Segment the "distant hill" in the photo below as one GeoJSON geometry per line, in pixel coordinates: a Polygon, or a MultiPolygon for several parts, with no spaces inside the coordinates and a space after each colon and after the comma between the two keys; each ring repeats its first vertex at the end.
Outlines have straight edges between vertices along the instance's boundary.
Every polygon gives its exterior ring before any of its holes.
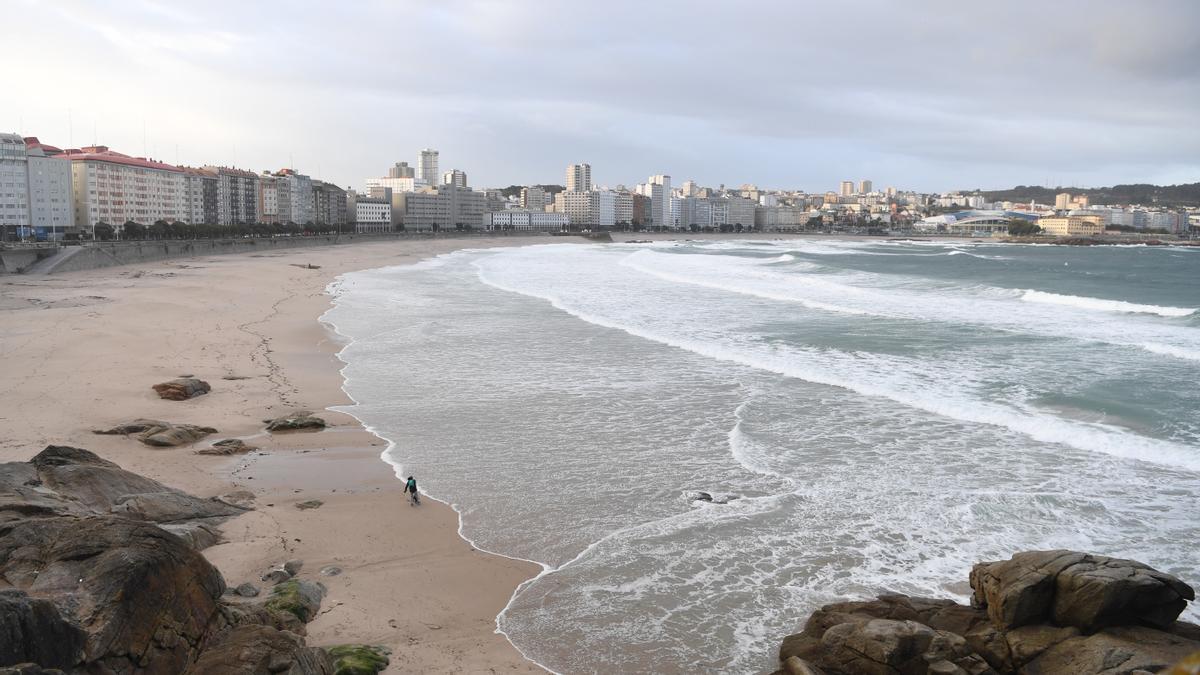
{"type": "Polygon", "coordinates": [[[1160,186],[1145,184],[1116,185],[1111,187],[1091,188],[1074,188],[1070,187],[1048,188],[1036,186],[1018,186],[1011,189],[991,191],[975,191],[971,194],[981,194],[990,201],[1002,201],[1025,202],[1033,200],[1041,204],[1053,204],[1058,193],[1066,192],[1075,195],[1087,195],[1092,204],[1135,204],[1169,206],[1200,206],[1200,183],[1160,186]]]}
{"type": "MultiPolygon", "coordinates": [[[[527,186],[511,185],[500,190],[504,197],[512,197],[519,196],[522,189],[527,186]]],[[[564,190],[564,187],[560,185],[552,185],[547,184],[543,185],[536,185],[531,187],[540,187],[549,195],[554,195],[564,190]]]]}

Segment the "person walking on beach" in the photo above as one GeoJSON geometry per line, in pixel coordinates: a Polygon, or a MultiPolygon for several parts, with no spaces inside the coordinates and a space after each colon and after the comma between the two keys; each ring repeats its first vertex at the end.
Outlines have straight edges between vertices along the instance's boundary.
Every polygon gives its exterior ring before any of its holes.
{"type": "Polygon", "coordinates": [[[404,492],[409,493],[410,499],[410,506],[415,506],[420,504],[416,481],[413,476],[409,476],[406,481],[404,492]]]}

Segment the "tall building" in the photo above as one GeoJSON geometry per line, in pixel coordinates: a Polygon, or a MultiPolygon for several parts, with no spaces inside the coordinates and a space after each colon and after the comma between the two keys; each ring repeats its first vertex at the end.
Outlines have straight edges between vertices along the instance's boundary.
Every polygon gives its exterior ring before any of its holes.
{"type": "Polygon", "coordinates": [[[546,193],[541,187],[530,186],[522,188],[520,196],[520,205],[522,209],[534,211],[544,211],[547,204],[546,193]]]}
{"type": "MultiPolygon", "coordinates": [[[[569,225],[583,227],[611,227],[616,221],[616,193],[605,190],[598,191],[591,190],[587,191],[563,191],[557,197],[561,212],[567,214],[569,225]]],[[[629,200],[629,218],[632,219],[632,200],[629,200]]]]}
{"type": "Polygon", "coordinates": [[[192,224],[216,224],[218,220],[217,196],[218,188],[218,179],[215,173],[208,170],[185,167],[181,167],[184,173],[185,197],[185,213],[184,222],[192,224]]]}
{"type": "Polygon", "coordinates": [[[339,225],[349,221],[347,198],[347,192],[336,185],[313,179],[311,205],[313,223],[328,225],[339,225]]]}
{"type": "Polygon", "coordinates": [[[387,177],[392,178],[415,178],[415,171],[414,167],[409,166],[407,162],[397,162],[393,167],[389,168],[387,177]]]}
{"type": "Polygon", "coordinates": [[[647,189],[642,193],[650,197],[650,225],[657,227],[670,227],[672,223],[670,205],[672,193],[670,175],[655,175],[648,179],[647,189]]]}
{"type": "Polygon", "coordinates": [[[851,196],[854,192],[854,185],[853,181],[841,181],[840,188],[840,196],[846,197],[847,196],[851,196]]]}
{"type": "Polygon", "coordinates": [[[1071,193],[1060,193],[1056,195],[1055,204],[1056,209],[1062,210],[1071,208],[1071,193]]]}
{"type": "Polygon", "coordinates": [[[467,177],[464,171],[454,169],[444,173],[442,176],[441,184],[450,185],[454,185],[463,188],[467,188],[467,177]]]}
{"type": "Polygon", "coordinates": [[[72,175],[71,162],[61,157],[62,149],[40,143],[36,137],[24,138],[27,154],[29,223],[34,237],[40,240],[61,240],[67,232],[74,229],[74,211],[72,199],[72,175]]]}
{"type": "Polygon", "coordinates": [[[416,170],[416,180],[427,185],[433,186],[438,184],[440,176],[439,171],[439,151],[431,149],[423,149],[420,153],[416,170]]]}
{"type": "Polygon", "coordinates": [[[871,180],[863,179],[859,184],[859,188],[858,192],[865,195],[873,192],[873,185],[871,180]]]}
{"type": "Polygon", "coordinates": [[[566,170],[565,189],[569,192],[587,192],[592,190],[592,181],[590,164],[585,163],[569,165],[566,170]]]}
{"type": "Polygon", "coordinates": [[[469,228],[474,229],[481,227],[483,215],[486,211],[487,199],[486,194],[451,184],[444,184],[433,188],[424,188],[416,192],[393,193],[393,204],[398,206],[399,213],[393,213],[393,220],[408,230],[428,230],[432,229],[449,230],[469,228]]]}
{"type": "Polygon", "coordinates": [[[282,222],[289,222],[299,224],[306,224],[314,222],[312,210],[312,180],[309,176],[298,173],[292,169],[282,169],[274,174],[279,188],[279,216],[282,222]]]}
{"type": "Polygon", "coordinates": [[[18,134],[0,133],[0,233],[6,238],[19,238],[26,235],[22,232],[29,227],[30,219],[28,188],[28,163],[27,150],[24,138],[18,134]]]}
{"type": "Polygon", "coordinates": [[[253,172],[229,167],[220,167],[208,165],[203,168],[217,175],[217,225],[250,224],[258,222],[258,190],[259,175],[253,172]]]}
{"type": "Polygon", "coordinates": [[[119,229],[126,222],[131,221],[148,226],[160,220],[171,222],[184,220],[187,215],[184,171],[178,167],[148,159],[131,157],[111,150],[106,146],[88,146],[78,149],[65,150],[62,156],[72,161],[72,191],[76,225],[91,231],[98,222],[105,222],[119,229]]]}

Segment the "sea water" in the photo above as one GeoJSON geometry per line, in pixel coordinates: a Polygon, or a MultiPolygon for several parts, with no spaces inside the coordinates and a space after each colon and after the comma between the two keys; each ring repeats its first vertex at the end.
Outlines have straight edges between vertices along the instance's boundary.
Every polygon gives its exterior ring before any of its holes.
{"type": "Polygon", "coordinates": [[[332,288],[337,301],[325,318],[351,341],[343,352],[351,412],[393,443],[385,458],[461,513],[462,534],[481,549],[542,564],[543,574],[518,589],[497,625],[526,656],[556,672],[764,672],[773,668],[777,644],[821,604],[891,591],[966,600],[971,564],[1028,549],[1068,548],[1135,559],[1199,584],[1200,563],[1200,249],[798,239],[547,245],[457,252],[413,265],[346,274],[332,288]]]}

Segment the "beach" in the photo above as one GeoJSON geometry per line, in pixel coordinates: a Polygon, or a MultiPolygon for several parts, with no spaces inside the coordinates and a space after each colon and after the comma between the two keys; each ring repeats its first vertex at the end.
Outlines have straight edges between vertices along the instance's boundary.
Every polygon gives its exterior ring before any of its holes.
{"type": "Polygon", "coordinates": [[[476,551],[457,534],[458,518],[450,507],[427,498],[419,508],[409,506],[390,467],[378,458],[387,445],[350,416],[325,409],[351,403],[342,389],[339,339],[319,318],[331,305],[325,287],[342,272],[413,262],[459,248],[532,243],[528,237],[385,242],[168,261],[48,276],[0,277],[0,461],[26,461],[49,444],[84,447],[125,468],[202,497],[248,489],[256,495],[254,510],[224,523],[224,542],[204,551],[232,587],[247,581],[262,585],[258,576],[289,559],[303,560],[302,577],[319,580],[330,589],[318,618],[308,626],[309,644],[320,646],[350,642],[384,645],[393,651],[389,672],[543,672],[523,658],[495,628],[495,619],[519,583],[537,574],[538,566],[476,551]],[[140,417],[213,426],[220,432],[206,439],[244,438],[263,452],[229,457],[197,455],[194,447],[152,448],[124,436],[97,436],[91,431],[140,417]],[[330,426],[318,433],[263,434],[263,421],[298,409],[315,410],[330,426]],[[187,401],[160,400],[150,386],[180,375],[193,375],[211,383],[213,392],[187,401]],[[324,505],[303,511],[294,505],[314,498],[324,505]],[[336,577],[317,574],[328,565],[342,568],[336,577]]]}

